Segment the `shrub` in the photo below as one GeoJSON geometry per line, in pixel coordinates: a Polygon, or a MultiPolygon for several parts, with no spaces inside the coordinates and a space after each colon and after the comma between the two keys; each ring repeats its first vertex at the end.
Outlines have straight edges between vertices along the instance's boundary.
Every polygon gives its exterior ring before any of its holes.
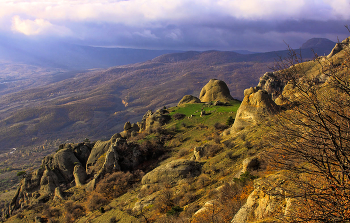
{"type": "Polygon", "coordinates": [[[201,174],[198,178],[196,182],[196,185],[198,188],[202,188],[210,184],[211,182],[211,181],[210,177],[206,174],[201,174]]]}
{"type": "Polygon", "coordinates": [[[171,215],[175,216],[173,215],[177,216],[179,215],[179,213],[183,211],[183,208],[182,208],[178,206],[176,206],[172,207],[168,212],[167,210],[167,215],[171,215]]]}
{"type": "Polygon", "coordinates": [[[258,177],[251,174],[251,173],[247,171],[248,172],[242,173],[241,172],[240,178],[233,178],[233,181],[236,182],[240,182],[244,184],[248,181],[252,180],[257,178],[258,177]]]}
{"type": "Polygon", "coordinates": [[[125,173],[120,171],[121,172],[116,172],[108,175],[102,180],[99,183],[96,188],[96,192],[99,193],[105,197],[111,199],[118,197],[127,192],[127,191],[131,186],[131,185],[140,180],[141,176],[138,176],[128,172],[125,173]]]}
{"type": "Polygon", "coordinates": [[[186,117],[186,115],[181,113],[175,113],[172,117],[174,118],[172,119],[179,120],[180,120],[186,117]]]}
{"type": "Polygon", "coordinates": [[[164,189],[164,191],[163,189],[158,197],[157,197],[154,205],[156,209],[157,210],[161,213],[165,213],[167,211],[173,206],[174,206],[173,196],[173,192],[169,189],[164,189]]]}
{"type": "Polygon", "coordinates": [[[222,148],[218,145],[206,145],[204,150],[205,156],[210,157],[211,157],[215,156],[218,152],[222,150],[222,148]]]}
{"type": "Polygon", "coordinates": [[[214,126],[215,129],[218,130],[222,131],[223,130],[227,129],[229,127],[227,125],[219,123],[215,123],[214,126]]]}
{"type": "Polygon", "coordinates": [[[235,119],[232,118],[232,116],[229,116],[226,122],[226,125],[229,126],[230,126],[234,123],[235,119]]]}
{"type": "Polygon", "coordinates": [[[18,177],[25,177],[26,175],[26,171],[19,171],[17,174],[18,177]]]}
{"type": "Polygon", "coordinates": [[[100,193],[94,192],[88,197],[87,203],[87,207],[89,211],[93,211],[98,209],[103,206],[107,204],[107,199],[103,197],[100,193]]]}

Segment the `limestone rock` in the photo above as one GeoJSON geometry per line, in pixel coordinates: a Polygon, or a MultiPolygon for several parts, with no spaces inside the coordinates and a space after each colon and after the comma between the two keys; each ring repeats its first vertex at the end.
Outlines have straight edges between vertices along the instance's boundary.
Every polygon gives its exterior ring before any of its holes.
{"type": "Polygon", "coordinates": [[[97,163],[98,159],[104,154],[107,152],[110,147],[111,143],[111,141],[99,141],[101,140],[97,141],[92,149],[86,165],[86,172],[89,174],[95,174],[101,168],[103,163],[97,163]],[[96,166],[96,162],[97,164],[99,166],[96,166]]]}
{"type": "Polygon", "coordinates": [[[217,201],[213,200],[209,200],[211,201],[207,201],[204,205],[204,206],[194,213],[193,217],[195,218],[197,215],[201,215],[206,212],[212,213],[213,211],[214,209],[215,211],[215,206],[218,206],[217,201]]]}
{"type": "Polygon", "coordinates": [[[82,166],[86,166],[86,163],[90,155],[91,150],[88,146],[83,143],[79,143],[78,145],[73,148],[73,150],[74,154],[79,161],[82,165],[82,166]]]}
{"type": "Polygon", "coordinates": [[[202,89],[200,93],[199,98],[201,102],[209,102],[214,101],[229,102],[233,100],[234,100],[230,94],[230,92],[225,82],[220,80],[215,79],[211,79],[202,89]]]}
{"type": "Polygon", "coordinates": [[[58,178],[56,174],[50,168],[46,167],[40,182],[40,192],[45,195],[48,194],[54,193],[56,187],[59,187],[59,183],[58,178]]]}
{"type": "Polygon", "coordinates": [[[124,126],[124,131],[126,131],[130,129],[131,129],[131,123],[130,122],[126,122],[124,126]]]}
{"type": "Polygon", "coordinates": [[[61,187],[56,187],[54,193],[54,199],[59,199],[64,200],[64,197],[60,188],[61,187]]]}
{"type": "Polygon", "coordinates": [[[178,106],[185,104],[200,103],[201,103],[201,99],[200,101],[197,97],[190,95],[185,95],[180,101],[178,104],[178,106]]]}
{"type": "Polygon", "coordinates": [[[342,50],[345,48],[343,47],[350,46],[350,37],[349,37],[347,38],[340,43],[336,43],[335,47],[333,48],[331,52],[327,57],[328,58],[330,58],[341,51],[342,50]]]}
{"type": "Polygon", "coordinates": [[[106,154],[104,163],[103,164],[103,165],[99,171],[94,178],[98,181],[107,173],[115,172],[120,170],[119,162],[118,164],[119,156],[117,150],[118,146],[118,142],[117,142],[112,145],[111,145],[106,154]]]}
{"type": "Polygon", "coordinates": [[[241,130],[248,126],[254,125],[260,122],[270,115],[273,114],[279,110],[279,108],[272,99],[270,95],[265,91],[258,88],[251,88],[244,91],[245,96],[237,112],[234,123],[230,130],[231,133],[237,131],[241,130]]]}
{"type": "Polygon", "coordinates": [[[204,154],[204,148],[202,147],[195,147],[194,149],[194,153],[192,158],[190,159],[193,160],[200,161],[201,157],[202,158],[204,154]]]}
{"type": "Polygon", "coordinates": [[[142,179],[142,184],[166,183],[176,184],[179,180],[192,176],[192,177],[200,175],[202,166],[199,162],[187,160],[176,160],[158,167],[153,170],[145,175],[142,179]]]}
{"type": "Polygon", "coordinates": [[[266,91],[272,98],[274,100],[281,94],[286,84],[285,82],[281,80],[275,72],[266,72],[260,79],[258,84],[257,87],[262,90],[266,91]]]}
{"type": "Polygon", "coordinates": [[[72,149],[60,149],[53,157],[53,165],[54,169],[58,169],[59,171],[63,176],[66,182],[71,182],[74,178],[73,173],[74,167],[76,163],[80,163],[78,159],[76,157],[72,149]]]}
{"type": "Polygon", "coordinates": [[[86,180],[87,176],[85,169],[79,164],[77,165],[75,165],[73,173],[75,181],[75,185],[79,187],[80,186],[84,185],[86,180]]]}
{"type": "Polygon", "coordinates": [[[235,215],[231,222],[234,223],[243,223],[253,221],[261,221],[268,217],[269,220],[276,219],[281,219],[290,217],[288,215],[295,204],[295,199],[289,198],[285,196],[285,192],[281,189],[281,185],[285,183],[285,177],[280,174],[269,175],[267,178],[258,179],[254,181],[254,190],[249,196],[246,202],[235,215]]]}
{"type": "Polygon", "coordinates": [[[145,131],[149,131],[155,128],[160,127],[167,123],[171,118],[168,111],[165,109],[159,109],[154,113],[151,111],[150,110],[146,112],[147,113],[143,116],[142,120],[139,124],[140,132],[145,131]]]}

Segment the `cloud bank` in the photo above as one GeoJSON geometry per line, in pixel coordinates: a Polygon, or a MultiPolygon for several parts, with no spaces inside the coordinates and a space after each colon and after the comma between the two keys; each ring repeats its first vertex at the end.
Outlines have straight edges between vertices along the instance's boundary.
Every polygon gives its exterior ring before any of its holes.
{"type": "Polygon", "coordinates": [[[172,1],[160,0],[31,0],[24,1],[18,0],[5,0],[0,2],[0,30],[1,34],[32,36],[39,38],[49,37],[60,38],[82,44],[143,48],[176,49],[195,49],[199,50],[212,49],[228,50],[239,49],[246,49],[258,51],[273,50],[284,46],[284,41],[297,46],[309,38],[316,37],[325,37],[336,41],[337,37],[342,39],[349,35],[343,25],[350,24],[350,0],[344,0],[233,0],[176,0],[172,1]]]}

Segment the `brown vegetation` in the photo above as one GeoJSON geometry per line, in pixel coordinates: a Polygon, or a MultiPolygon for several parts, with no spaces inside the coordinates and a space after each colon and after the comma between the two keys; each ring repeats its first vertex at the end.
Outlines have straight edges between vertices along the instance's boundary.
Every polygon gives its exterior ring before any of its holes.
{"type": "Polygon", "coordinates": [[[290,110],[282,113],[276,117],[275,124],[270,132],[269,142],[273,148],[273,162],[278,164],[280,168],[291,171],[291,179],[297,187],[286,188],[291,197],[298,198],[299,207],[293,215],[293,221],[326,222],[346,222],[350,220],[350,173],[349,159],[350,155],[350,87],[349,83],[350,63],[350,53],[348,48],[342,51],[342,57],[326,59],[318,58],[315,62],[321,72],[316,76],[310,74],[304,64],[295,65],[300,59],[295,52],[291,51],[291,55],[287,60],[283,60],[278,68],[290,68],[280,71],[280,75],[293,86],[292,90],[294,97],[287,98],[290,110]],[[322,81],[322,77],[328,81],[322,81]]]}

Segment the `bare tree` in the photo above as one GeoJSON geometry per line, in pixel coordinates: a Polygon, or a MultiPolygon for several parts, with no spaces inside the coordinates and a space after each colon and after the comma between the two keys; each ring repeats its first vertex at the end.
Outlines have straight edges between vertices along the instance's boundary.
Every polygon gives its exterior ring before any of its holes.
{"type": "Polygon", "coordinates": [[[334,222],[350,222],[350,68],[350,53],[348,47],[341,51],[339,57],[328,58],[322,57],[310,62],[302,64],[296,64],[302,60],[295,51],[290,50],[289,58],[280,60],[276,67],[279,77],[287,83],[283,97],[286,109],[275,116],[274,123],[271,127],[269,136],[267,138],[272,148],[270,155],[279,168],[291,171],[291,178],[294,184],[293,188],[288,188],[290,196],[299,197],[300,208],[296,210],[297,214],[291,219],[295,221],[334,222]]]}

